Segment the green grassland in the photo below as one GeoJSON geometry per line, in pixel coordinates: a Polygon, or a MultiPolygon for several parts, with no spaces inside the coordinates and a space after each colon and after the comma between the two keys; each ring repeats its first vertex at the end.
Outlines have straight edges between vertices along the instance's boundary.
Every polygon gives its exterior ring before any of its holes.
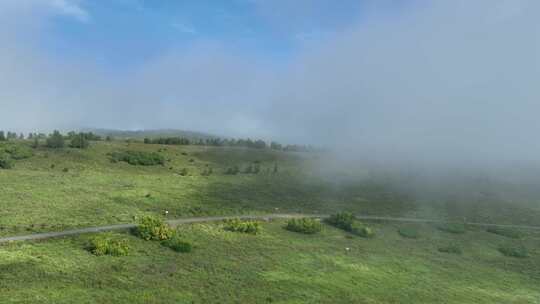
{"type": "Polygon", "coordinates": [[[145,241],[129,234],[115,233],[128,239],[131,252],[125,257],[95,256],[84,249],[92,235],[28,243],[14,243],[0,247],[0,291],[2,303],[445,303],[537,303],[540,299],[540,253],[538,247],[540,235],[529,232],[519,241],[489,233],[482,229],[474,229],[460,235],[445,233],[430,225],[414,225],[422,234],[416,239],[404,238],[398,234],[399,225],[381,223],[372,225],[378,236],[370,239],[360,238],[326,225],[320,234],[310,235],[295,233],[283,229],[284,222],[277,221],[264,224],[262,233],[255,235],[230,232],[223,229],[222,224],[203,224],[179,226],[178,231],[183,237],[193,242],[194,248],[191,253],[177,253],[155,242],[145,241]],[[523,244],[531,250],[531,257],[523,259],[504,257],[497,249],[499,245],[510,244],[523,244]],[[463,248],[463,254],[442,253],[436,249],[451,243],[463,248]]]}
{"type": "Polygon", "coordinates": [[[338,186],[312,173],[309,168],[316,155],[307,153],[283,152],[242,148],[187,146],[167,146],[117,142],[96,142],[85,150],[66,148],[57,150],[42,148],[35,149],[31,158],[14,161],[14,169],[0,170],[0,203],[0,235],[10,235],[96,225],[132,222],[134,217],[144,213],[162,214],[168,210],[170,218],[190,216],[280,212],[297,212],[322,213],[345,209],[356,212],[362,211],[374,214],[400,214],[406,210],[411,210],[399,193],[387,190],[379,184],[367,182],[351,187],[338,186]],[[156,152],[164,156],[166,161],[164,166],[135,166],[122,162],[112,163],[108,154],[119,151],[139,151],[156,152]],[[259,174],[225,175],[226,168],[237,165],[241,170],[254,162],[259,162],[261,169],[259,174]],[[206,168],[212,168],[213,174],[207,177],[202,174],[206,168]],[[189,171],[187,176],[180,175],[185,167],[189,171]],[[278,164],[278,174],[273,173],[274,164],[278,164]]]}
{"type": "MultiPolygon", "coordinates": [[[[305,234],[286,231],[283,220],[262,224],[262,232],[255,235],[226,231],[222,223],[178,226],[178,234],[194,246],[190,253],[178,253],[154,241],[145,241],[127,232],[115,232],[113,236],[125,239],[130,249],[127,256],[94,256],[87,248],[93,234],[35,242],[19,242],[0,245],[0,303],[506,303],[540,303],[540,233],[532,231],[515,232],[503,229],[487,229],[460,225],[459,231],[447,225],[368,223],[375,233],[374,238],[362,238],[324,224],[321,233],[305,234]],[[526,250],[526,258],[505,256],[504,252],[512,252],[526,250]]],[[[0,150],[21,149],[12,169],[0,170],[0,237],[107,224],[130,223],[142,215],[166,216],[171,219],[190,216],[283,213],[333,213],[344,210],[357,214],[462,219],[531,224],[538,221],[538,205],[517,204],[505,205],[488,194],[473,202],[464,200],[423,202],[386,179],[359,174],[355,179],[345,172],[328,174],[320,168],[322,153],[301,153],[231,147],[167,146],[120,141],[94,141],[88,149],[32,149],[30,141],[0,143],[0,150]],[[111,160],[111,154],[125,151],[156,152],[165,159],[165,165],[137,166],[111,160]],[[225,174],[228,168],[238,166],[241,172],[250,165],[262,168],[258,174],[225,174]]]]}

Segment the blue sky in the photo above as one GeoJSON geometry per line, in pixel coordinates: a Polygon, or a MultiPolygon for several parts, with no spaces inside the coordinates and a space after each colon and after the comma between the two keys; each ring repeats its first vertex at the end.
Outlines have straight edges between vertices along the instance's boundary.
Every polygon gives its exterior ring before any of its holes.
{"type": "MultiPolygon", "coordinates": [[[[271,60],[288,60],[306,40],[322,39],[326,34],[344,30],[361,21],[364,2],[357,0],[342,0],[338,1],[326,0],[300,1],[236,0],[222,1],[200,0],[196,1],[166,0],[159,1],[129,0],[94,1],[84,0],[76,3],[78,8],[84,12],[83,17],[75,14],[58,15],[52,19],[41,38],[46,51],[61,57],[79,57],[96,61],[109,68],[126,68],[139,65],[148,60],[172,49],[182,49],[200,41],[210,41],[217,42],[237,51],[252,56],[258,56],[271,60]]],[[[394,0],[396,8],[400,2],[394,0]]]]}

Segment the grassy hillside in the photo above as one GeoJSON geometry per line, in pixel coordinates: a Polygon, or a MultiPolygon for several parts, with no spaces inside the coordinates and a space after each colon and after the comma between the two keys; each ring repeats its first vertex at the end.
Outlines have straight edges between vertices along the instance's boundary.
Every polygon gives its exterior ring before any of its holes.
{"type": "Polygon", "coordinates": [[[373,224],[376,238],[364,239],[325,225],[321,234],[307,235],[286,231],[282,221],[263,224],[263,231],[259,236],[225,231],[220,224],[179,226],[179,233],[193,242],[195,247],[191,253],[177,253],[154,242],[145,241],[128,234],[116,234],[127,239],[132,252],[126,257],[94,256],[84,249],[91,235],[33,243],[17,243],[0,247],[0,291],[3,303],[73,303],[76,298],[78,303],[460,303],[537,303],[540,298],[540,269],[539,234],[528,233],[520,240],[511,239],[479,229],[471,230],[463,234],[450,234],[429,225],[407,225],[373,224]],[[509,244],[523,244],[530,249],[530,257],[522,259],[503,256],[496,248],[509,244]],[[419,231],[416,239],[401,237],[397,231],[404,227],[419,231]],[[451,244],[463,249],[461,254],[444,253],[437,249],[451,244]]]}
{"type": "MultiPolygon", "coordinates": [[[[177,253],[157,242],[145,241],[129,233],[114,233],[111,237],[124,239],[130,249],[127,257],[96,256],[87,251],[92,235],[43,241],[0,245],[0,303],[399,303],[538,303],[540,296],[540,233],[464,227],[457,224],[444,226],[371,223],[375,238],[362,238],[326,225],[320,234],[307,235],[286,231],[282,220],[264,224],[262,233],[254,235],[225,231],[222,224],[188,225],[178,227],[178,235],[195,246],[191,253],[177,253]],[[525,259],[503,255],[527,254],[525,259]]],[[[422,201],[393,178],[372,174],[331,173],[320,166],[324,154],[287,152],[231,147],[167,146],[111,141],[93,142],[89,149],[62,149],[32,148],[30,141],[0,143],[0,155],[13,163],[12,169],[0,169],[0,236],[14,235],[115,223],[130,223],[144,214],[171,218],[208,215],[230,215],[284,212],[327,213],[346,210],[361,214],[463,219],[477,219],[496,222],[533,223],[538,219],[538,206],[523,204],[505,204],[483,187],[481,198],[474,201],[462,199],[422,201]],[[227,174],[235,167],[239,168],[239,174],[227,174]],[[160,165],[133,165],[129,162],[160,165]]]]}
{"type": "Polygon", "coordinates": [[[400,214],[414,209],[405,203],[405,198],[378,183],[366,182],[352,186],[337,185],[309,172],[314,154],[226,147],[176,146],[149,145],[116,141],[94,143],[86,150],[66,148],[58,150],[43,148],[33,149],[33,157],[14,161],[14,169],[0,171],[0,200],[2,204],[0,211],[0,235],[24,234],[29,232],[57,230],[73,227],[116,223],[133,222],[133,217],[144,213],[162,214],[167,210],[170,218],[186,216],[277,212],[330,212],[343,209],[357,212],[379,214],[400,214]],[[136,166],[123,162],[112,163],[110,153],[125,151],[156,152],[165,159],[165,165],[149,166],[136,166]],[[246,174],[242,173],[249,165],[254,166],[256,161],[260,167],[259,174],[246,174]],[[241,173],[235,175],[224,174],[228,168],[239,166],[241,173]],[[211,168],[213,173],[208,176],[203,173],[211,168]],[[277,164],[278,172],[273,172],[277,164]]]}

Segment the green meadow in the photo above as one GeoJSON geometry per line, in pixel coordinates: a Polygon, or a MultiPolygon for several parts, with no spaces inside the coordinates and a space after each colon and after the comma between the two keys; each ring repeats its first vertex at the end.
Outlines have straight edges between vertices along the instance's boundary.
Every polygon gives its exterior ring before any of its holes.
{"type": "Polygon", "coordinates": [[[14,161],[14,168],[0,171],[0,203],[0,235],[25,234],[29,232],[53,231],[77,227],[132,222],[134,217],[144,214],[163,215],[167,210],[169,218],[209,215],[230,215],[287,212],[326,213],[344,209],[356,212],[366,211],[373,214],[399,214],[405,211],[405,203],[398,193],[387,192],[381,184],[368,182],[348,187],[335,185],[314,173],[310,164],[318,160],[314,154],[230,147],[176,146],[149,145],[140,143],[110,142],[94,142],[88,149],[49,149],[42,147],[33,150],[33,157],[14,161]],[[164,157],[166,164],[154,166],[134,166],[124,162],[113,163],[109,154],[119,151],[141,151],[158,153],[164,157]],[[245,174],[244,169],[257,163],[260,168],[259,174],[245,174]],[[233,176],[225,174],[228,168],[238,166],[241,172],[233,176]],[[206,176],[202,174],[210,167],[213,174],[206,176]]]}
{"type": "Polygon", "coordinates": [[[126,239],[130,249],[130,255],[119,257],[93,255],[84,249],[92,235],[25,243],[14,243],[0,247],[0,291],[3,303],[76,303],[115,303],[491,303],[537,303],[540,298],[540,270],[539,233],[529,233],[518,241],[491,234],[482,229],[474,229],[460,235],[443,232],[430,225],[413,225],[421,232],[417,239],[404,238],[398,234],[399,225],[387,224],[372,224],[377,237],[364,239],[326,225],[320,234],[308,235],[287,231],[282,220],[263,224],[261,233],[254,235],[225,231],[221,224],[203,224],[178,226],[178,233],[194,244],[191,253],[177,253],[155,242],[145,241],[127,233],[114,233],[126,239]],[[498,245],[522,243],[530,249],[530,257],[524,259],[507,257],[498,251],[498,245]],[[454,243],[464,251],[460,254],[444,253],[437,249],[454,243]]]}
{"type": "MultiPolygon", "coordinates": [[[[129,231],[84,235],[39,241],[5,243],[0,245],[0,303],[540,303],[540,232],[532,230],[489,229],[459,224],[419,224],[387,222],[363,222],[375,236],[363,237],[325,224],[307,234],[285,230],[285,220],[263,222],[257,234],[233,232],[223,222],[175,226],[175,236],[190,245],[190,252],[177,252],[157,241],[145,241],[129,231]],[[93,239],[102,236],[121,240],[127,254],[119,256],[93,254],[89,247],[93,239]]],[[[12,169],[0,169],[0,237],[109,224],[132,223],[147,215],[165,219],[200,216],[281,213],[310,213],[331,214],[343,211],[359,214],[389,216],[415,216],[445,219],[435,203],[427,205],[382,178],[360,177],[344,183],[317,168],[324,153],[290,152],[235,147],[171,146],[119,141],[94,141],[88,149],[31,147],[28,141],[14,141],[0,144],[0,150],[18,146],[31,154],[14,160],[12,169]],[[127,151],[148,152],[165,164],[149,166],[132,165],[113,156],[127,151]],[[239,168],[237,174],[226,173],[235,167],[239,168]]],[[[505,222],[530,224],[536,215],[536,208],[517,208],[505,222]]],[[[480,218],[496,221],[500,209],[486,207],[480,218]]]]}

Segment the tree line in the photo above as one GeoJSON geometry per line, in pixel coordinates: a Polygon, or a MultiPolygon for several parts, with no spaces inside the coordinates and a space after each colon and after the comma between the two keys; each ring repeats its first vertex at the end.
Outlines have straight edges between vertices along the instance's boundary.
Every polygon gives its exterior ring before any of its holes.
{"type": "MultiPolygon", "coordinates": [[[[255,140],[249,139],[219,138],[219,137],[203,139],[192,139],[184,137],[160,137],[158,138],[144,138],[143,143],[148,144],[173,145],[188,145],[211,146],[241,147],[259,149],[269,149],[281,151],[307,152],[316,151],[314,147],[307,145],[283,145],[277,142],[273,141],[269,143],[261,139],[255,140]]],[[[36,148],[41,145],[41,141],[45,139],[45,146],[49,148],[62,148],[66,146],[66,142],[69,142],[69,146],[73,148],[87,148],[90,141],[100,141],[104,139],[100,136],[91,132],[79,132],[71,131],[64,135],[56,130],[48,135],[41,133],[35,133],[31,132],[27,134],[26,139],[33,141],[32,145],[36,148]]],[[[18,134],[14,132],[9,132],[0,131],[0,141],[19,140],[25,139],[25,137],[23,133],[18,134]]],[[[112,137],[108,136],[104,140],[111,141],[112,137]]]]}
{"type": "Polygon", "coordinates": [[[188,145],[211,146],[245,147],[247,148],[262,149],[268,149],[284,151],[289,151],[304,152],[315,151],[314,147],[303,145],[283,145],[273,141],[271,141],[269,145],[265,140],[239,139],[217,138],[199,139],[199,140],[182,137],[162,137],[158,138],[144,138],[143,142],[146,144],[175,145],[188,145]]]}
{"type": "MultiPolygon", "coordinates": [[[[90,141],[97,141],[102,140],[102,137],[90,132],[77,132],[73,131],[69,132],[65,135],[61,134],[57,129],[48,135],[42,133],[28,133],[26,137],[27,140],[32,140],[32,148],[38,148],[42,143],[43,139],[45,142],[45,146],[49,148],[55,148],[53,149],[63,148],[67,145],[70,147],[83,149],[89,147],[90,141]]],[[[26,138],[22,132],[18,135],[14,132],[7,131],[9,132],[0,131],[0,142],[14,140],[23,140],[26,138]]],[[[113,139],[107,136],[106,140],[111,140],[113,139]]]]}

